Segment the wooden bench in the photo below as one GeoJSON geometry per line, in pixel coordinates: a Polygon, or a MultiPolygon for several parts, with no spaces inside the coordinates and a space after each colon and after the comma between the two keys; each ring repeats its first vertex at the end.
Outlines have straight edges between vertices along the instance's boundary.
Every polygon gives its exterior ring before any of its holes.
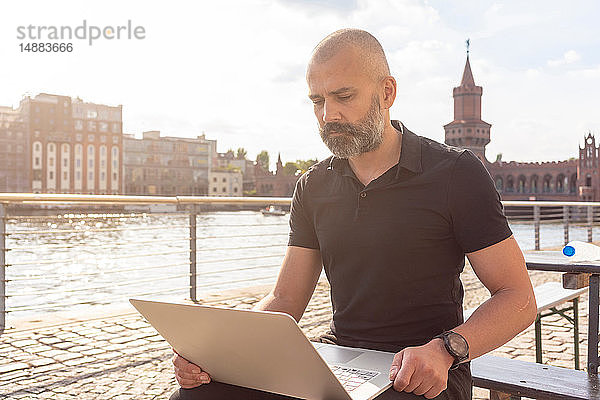
{"type": "MultiPolygon", "coordinates": [[[[549,282],[536,287],[534,290],[537,306],[537,315],[535,323],[536,362],[542,364],[542,343],[541,330],[542,326],[541,322],[542,318],[558,314],[570,322],[573,327],[574,345],[574,359],[575,369],[579,369],[579,334],[578,311],[578,298],[587,291],[587,288],[575,289],[565,289],[560,282],[549,282]],[[571,302],[570,306],[558,308],[566,302],[571,302]],[[568,315],[566,311],[573,311],[573,316],[568,315]]],[[[475,308],[463,312],[465,320],[471,316],[475,308]]]]}
{"type": "Polygon", "coordinates": [[[598,375],[589,375],[585,372],[576,370],[558,367],[488,355],[484,355],[470,362],[474,386],[490,390],[490,400],[513,399],[519,399],[523,397],[538,399],[562,399],[577,400],[600,399],[600,387],[598,375]]]}

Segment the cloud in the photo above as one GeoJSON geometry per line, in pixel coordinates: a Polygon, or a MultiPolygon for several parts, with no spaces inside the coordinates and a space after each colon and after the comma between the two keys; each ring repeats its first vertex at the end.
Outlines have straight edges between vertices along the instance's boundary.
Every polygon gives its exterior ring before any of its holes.
{"type": "Polygon", "coordinates": [[[574,50],[569,50],[563,54],[563,57],[558,59],[550,60],[547,62],[548,66],[555,67],[561,66],[569,64],[573,64],[581,59],[581,56],[574,50]]]}

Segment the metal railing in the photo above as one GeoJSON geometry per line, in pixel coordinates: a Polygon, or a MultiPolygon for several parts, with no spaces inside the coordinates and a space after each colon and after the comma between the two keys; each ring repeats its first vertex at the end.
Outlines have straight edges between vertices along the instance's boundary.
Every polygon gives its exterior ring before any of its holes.
{"type": "Polygon", "coordinates": [[[585,227],[587,234],[586,241],[593,242],[593,226],[600,224],[600,202],[565,202],[543,201],[502,201],[503,205],[509,221],[522,222],[532,222],[534,230],[535,250],[541,250],[540,239],[540,230],[542,222],[550,222],[563,225],[563,244],[568,244],[570,236],[570,227],[585,227]]]}
{"type": "MultiPolygon", "coordinates": [[[[260,207],[273,204],[289,206],[290,198],[161,197],[137,196],[100,196],[49,194],[9,194],[0,194],[0,333],[6,328],[6,314],[60,309],[87,304],[106,303],[122,298],[187,292],[191,301],[197,301],[199,290],[212,287],[214,283],[197,282],[199,272],[205,281],[218,279],[227,284],[236,285],[273,279],[277,274],[271,271],[280,265],[287,234],[287,220],[275,219],[258,223],[204,222],[202,207],[210,205],[236,205],[260,207]],[[135,206],[175,205],[181,209],[175,213],[128,212],[124,207],[135,206]],[[53,212],[62,214],[46,216],[17,216],[24,208],[41,210],[48,205],[62,208],[53,212]],[[72,209],[98,206],[108,207],[109,211],[83,210],[77,215],[72,209]],[[100,268],[88,269],[63,267],[97,263],[100,268]],[[103,299],[84,297],[94,293],[104,293],[103,299]],[[266,238],[275,238],[277,243],[258,243],[266,238]],[[32,304],[24,303],[24,299],[45,299],[32,304]],[[6,307],[10,301],[16,302],[16,306],[6,307]],[[83,262],[72,257],[74,251],[83,262]],[[65,284],[55,285],[51,283],[59,280],[65,284]],[[258,227],[263,231],[247,232],[258,227]],[[278,229],[271,232],[264,232],[268,228],[278,229]],[[268,250],[278,248],[272,255],[268,250]],[[69,259],[60,256],[69,253],[69,259]]],[[[221,211],[219,216],[229,214],[221,211]]]]}
{"type": "MultiPolygon", "coordinates": [[[[198,301],[199,290],[230,286],[249,285],[275,278],[283,256],[287,237],[287,218],[269,220],[254,212],[225,211],[207,212],[206,206],[238,206],[258,208],[270,204],[289,206],[291,198],[194,197],[190,196],[165,197],[49,194],[9,194],[0,194],[0,333],[5,329],[7,313],[39,312],[89,304],[106,303],[129,297],[185,294],[193,301],[198,301]],[[127,207],[157,205],[178,206],[178,213],[131,211],[127,207]],[[23,212],[22,207],[39,210],[49,205],[60,208],[61,214],[18,216],[16,211],[23,212]],[[88,210],[72,211],[77,208],[107,206],[109,211],[88,210]],[[16,305],[7,306],[9,301],[17,301],[16,305]],[[91,264],[95,269],[83,268],[91,264]]],[[[564,243],[569,241],[570,232],[586,229],[588,242],[593,240],[593,228],[600,228],[600,203],[517,201],[507,201],[502,203],[511,224],[525,224],[526,229],[534,228],[534,248],[540,250],[541,227],[552,225],[554,231],[562,225],[564,243]]]]}

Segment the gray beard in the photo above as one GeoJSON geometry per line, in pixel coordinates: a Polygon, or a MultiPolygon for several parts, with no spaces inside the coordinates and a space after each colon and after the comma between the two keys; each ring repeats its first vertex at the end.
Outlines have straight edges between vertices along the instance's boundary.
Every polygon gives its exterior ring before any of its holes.
{"type": "Polygon", "coordinates": [[[374,96],[369,110],[367,114],[364,118],[355,123],[327,122],[319,129],[322,140],[334,155],[341,158],[350,158],[378,149],[383,140],[383,133],[385,125],[378,98],[374,96]],[[332,131],[340,134],[334,136],[330,135],[332,131]]]}

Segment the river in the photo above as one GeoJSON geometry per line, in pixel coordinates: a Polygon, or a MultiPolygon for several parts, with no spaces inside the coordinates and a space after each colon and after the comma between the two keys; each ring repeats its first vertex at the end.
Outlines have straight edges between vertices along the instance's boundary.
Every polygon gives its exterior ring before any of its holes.
{"type": "MultiPolygon", "coordinates": [[[[70,309],[84,309],[94,304],[123,304],[128,298],[148,294],[153,298],[180,300],[189,296],[189,225],[189,218],[186,214],[79,215],[71,214],[58,217],[38,217],[11,219],[7,220],[7,272],[7,309],[20,316],[70,309]]],[[[288,217],[265,216],[253,211],[234,212],[214,212],[199,214],[197,220],[197,277],[199,297],[209,292],[274,282],[287,243],[288,217]]],[[[540,238],[542,248],[563,245],[563,226],[559,224],[542,224],[540,238]]],[[[534,249],[534,231],[532,223],[512,223],[511,227],[522,250],[534,249]]],[[[570,240],[587,240],[587,232],[585,227],[571,225],[570,240]]],[[[595,239],[600,233],[600,226],[593,231],[595,239]]]]}

